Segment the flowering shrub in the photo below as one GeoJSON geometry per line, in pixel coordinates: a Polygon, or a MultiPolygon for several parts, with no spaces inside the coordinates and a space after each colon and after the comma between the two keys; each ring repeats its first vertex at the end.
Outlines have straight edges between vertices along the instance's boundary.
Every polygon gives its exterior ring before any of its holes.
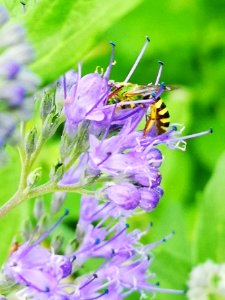
{"type": "Polygon", "coordinates": [[[11,140],[13,132],[19,136],[14,142],[18,148],[21,164],[21,175],[17,191],[0,209],[0,216],[3,217],[20,204],[33,198],[37,199],[32,217],[36,223],[31,229],[27,224],[19,241],[13,241],[9,255],[2,267],[0,285],[3,299],[43,299],[65,300],[124,299],[134,292],[138,292],[141,298],[145,298],[157,292],[164,293],[183,294],[184,290],[161,288],[155,278],[155,274],[149,270],[153,260],[152,250],[168,240],[174,233],[173,231],[161,239],[151,243],[144,243],[141,238],[148,233],[153,223],[146,225],[146,230],[130,229],[128,225],[137,214],[147,214],[156,208],[164,193],[161,184],[162,175],[159,168],[165,161],[159,146],[164,145],[171,149],[185,150],[187,139],[211,133],[212,129],[187,136],[182,136],[183,128],[180,124],[170,124],[169,114],[165,105],[161,99],[162,94],[171,88],[161,81],[162,61],[154,84],[142,85],[130,83],[130,79],[139,63],[150,41],[148,37],[133,66],[123,82],[117,82],[111,78],[111,71],[114,66],[115,44],[111,43],[112,51],[108,66],[105,71],[82,75],[81,64],[78,65],[78,71],[70,70],[55,83],[45,87],[43,91],[36,91],[41,81],[25,66],[33,60],[33,50],[25,41],[25,35],[22,26],[6,25],[8,17],[4,8],[0,7],[1,40],[0,45],[0,89],[1,113],[0,145],[1,149],[11,140]],[[49,241],[51,235],[57,232],[69,213],[67,208],[64,213],[53,225],[46,225],[46,219],[61,210],[68,193],[76,193],[81,195],[79,217],[72,241],[64,245],[61,236],[49,241]],[[42,177],[41,168],[38,164],[38,158],[47,141],[56,138],[59,159],[49,172],[49,179],[42,177]],[[39,198],[52,193],[51,212],[46,213],[44,202],[39,198]],[[27,122],[32,112],[34,121],[27,122]],[[38,108],[34,109],[34,95],[38,108]],[[86,272],[85,265],[92,269],[86,272]]]}

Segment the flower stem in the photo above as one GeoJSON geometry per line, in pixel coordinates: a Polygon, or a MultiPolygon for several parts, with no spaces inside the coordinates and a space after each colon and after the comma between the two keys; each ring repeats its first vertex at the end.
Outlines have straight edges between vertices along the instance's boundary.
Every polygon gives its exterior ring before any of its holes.
{"type": "Polygon", "coordinates": [[[0,218],[4,216],[9,212],[15,207],[26,200],[40,196],[58,191],[60,191],[76,193],[84,195],[93,195],[94,193],[93,191],[89,191],[79,186],[59,186],[55,183],[53,182],[49,182],[34,188],[30,189],[26,188],[25,190],[18,190],[4,205],[0,207],[0,218]]]}

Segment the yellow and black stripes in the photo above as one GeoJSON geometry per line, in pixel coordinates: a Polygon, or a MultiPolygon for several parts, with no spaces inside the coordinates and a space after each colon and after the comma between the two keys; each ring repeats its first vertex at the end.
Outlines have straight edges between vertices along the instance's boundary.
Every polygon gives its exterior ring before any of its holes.
{"type": "Polygon", "coordinates": [[[167,131],[168,128],[170,123],[170,117],[169,112],[164,102],[159,98],[160,99],[157,99],[155,103],[151,104],[150,107],[151,110],[146,122],[146,124],[144,130],[144,136],[155,126],[157,136],[167,131]]]}

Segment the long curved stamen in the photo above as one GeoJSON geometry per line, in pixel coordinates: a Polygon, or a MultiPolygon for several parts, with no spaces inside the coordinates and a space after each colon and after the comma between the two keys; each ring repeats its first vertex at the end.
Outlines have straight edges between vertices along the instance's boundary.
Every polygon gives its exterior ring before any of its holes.
{"type": "Polygon", "coordinates": [[[118,237],[125,231],[126,231],[129,226],[130,225],[126,224],[125,228],[124,228],[119,232],[116,234],[110,239],[103,244],[99,246],[96,248],[94,248],[94,251],[98,250],[110,243],[118,237]]]}
{"type": "Polygon", "coordinates": [[[115,46],[116,46],[114,42],[110,42],[111,46],[112,46],[112,50],[109,64],[103,77],[103,78],[108,80],[110,75],[114,60],[115,54],[115,46]]]}
{"type": "Polygon", "coordinates": [[[101,103],[103,99],[107,96],[110,90],[110,88],[107,89],[107,90],[100,98],[91,109],[87,112],[85,116],[88,116],[99,104],[100,103],[101,103]]]}
{"type": "Polygon", "coordinates": [[[134,119],[132,126],[130,128],[129,133],[133,132],[138,125],[142,119],[143,118],[143,114],[140,114],[136,119],[135,121],[134,119]]]}
{"type": "Polygon", "coordinates": [[[100,298],[105,295],[109,293],[109,291],[107,288],[103,293],[97,296],[92,298],[86,298],[81,300],[95,300],[100,298]]]}
{"type": "Polygon", "coordinates": [[[91,279],[86,282],[80,287],[79,288],[80,290],[87,286],[88,285],[92,282],[94,281],[92,280],[94,280],[98,277],[97,274],[93,274],[91,279]]]}
{"type": "Polygon", "coordinates": [[[113,118],[114,115],[116,110],[117,104],[114,104],[114,106],[110,119],[107,127],[102,138],[101,142],[103,142],[107,136],[110,129],[113,118]]]}
{"type": "Polygon", "coordinates": [[[125,83],[128,82],[132,75],[134,71],[138,65],[148,45],[150,41],[150,39],[147,35],[146,37],[146,40],[144,45],[135,62],[133,66],[127,76],[124,81],[125,83]]]}
{"type": "Polygon", "coordinates": [[[150,289],[151,292],[167,293],[170,294],[185,294],[185,290],[177,290],[169,289],[161,288],[157,287],[159,286],[159,284],[155,284],[155,287],[152,285],[150,289]]]}
{"type": "Polygon", "coordinates": [[[65,211],[63,215],[57,220],[53,226],[49,229],[38,239],[30,246],[33,247],[34,247],[41,243],[48,235],[50,235],[51,232],[54,231],[54,230],[64,219],[69,213],[69,210],[67,209],[65,209],[65,211]]]}
{"type": "Polygon", "coordinates": [[[117,121],[121,121],[127,119],[129,117],[130,117],[136,113],[142,110],[143,112],[143,117],[145,113],[145,112],[141,106],[137,106],[137,107],[131,110],[129,110],[127,114],[120,117],[121,116],[118,116],[117,121]]]}
{"type": "Polygon", "coordinates": [[[74,101],[76,94],[77,89],[79,81],[81,78],[81,63],[79,63],[78,66],[78,76],[77,81],[74,86],[72,97],[72,101],[74,101]]]}
{"type": "Polygon", "coordinates": [[[64,75],[63,78],[63,87],[64,99],[67,99],[67,94],[66,81],[66,75],[64,75]]]}
{"type": "Polygon", "coordinates": [[[166,85],[162,82],[160,85],[160,87],[158,91],[156,93],[152,93],[152,97],[155,99],[158,99],[161,95],[166,89],[166,85]]]}
{"type": "Polygon", "coordinates": [[[174,237],[175,231],[172,231],[172,232],[160,240],[150,244],[146,246],[145,247],[146,251],[147,249],[150,250],[154,248],[159,245],[162,245],[160,244],[167,242],[173,235],[174,237]]]}
{"type": "Polygon", "coordinates": [[[105,209],[110,203],[109,201],[108,203],[107,203],[101,208],[92,214],[90,218],[93,219],[93,217],[97,215],[105,209]]]}
{"type": "Polygon", "coordinates": [[[193,134],[189,135],[176,138],[172,138],[171,141],[176,141],[185,140],[198,137],[203,136],[208,134],[212,134],[213,133],[213,129],[211,127],[209,130],[193,134]]]}
{"type": "MultiPolygon", "coordinates": [[[[149,99],[135,100],[123,101],[116,103],[117,107],[120,107],[121,106],[134,104],[134,105],[138,104],[142,104],[149,105],[154,103],[150,97],[149,99]]],[[[109,104],[108,103],[107,108],[110,107],[115,106],[115,104],[109,104]]]]}
{"type": "Polygon", "coordinates": [[[164,65],[162,61],[158,61],[159,65],[160,64],[157,76],[155,83],[155,85],[158,85],[162,72],[163,66],[164,65]]]}
{"type": "Polygon", "coordinates": [[[106,155],[106,156],[102,161],[97,164],[97,166],[99,166],[107,160],[112,154],[111,152],[107,152],[106,155]]]}

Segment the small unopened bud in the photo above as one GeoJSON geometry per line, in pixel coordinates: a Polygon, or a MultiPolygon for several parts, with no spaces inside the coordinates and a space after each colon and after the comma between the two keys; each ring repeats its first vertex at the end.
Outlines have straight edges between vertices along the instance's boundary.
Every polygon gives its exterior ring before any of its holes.
{"type": "Polygon", "coordinates": [[[43,216],[44,212],[44,206],[43,199],[36,199],[35,204],[33,209],[33,213],[34,217],[38,220],[43,216]]]}
{"type": "Polygon", "coordinates": [[[46,139],[50,138],[55,133],[57,129],[60,124],[60,115],[57,113],[50,113],[46,118],[43,125],[42,134],[43,138],[46,139]]]}
{"type": "Polygon", "coordinates": [[[28,175],[27,181],[27,185],[28,187],[32,187],[36,185],[41,176],[41,168],[38,168],[36,169],[28,175]]]}
{"type": "Polygon", "coordinates": [[[66,131],[64,131],[61,137],[60,146],[60,157],[61,161],[64,161],[70,154],[74,148],[74,143],[76,136],[76,134],[67,134],[66,131]]]}
{"type": "Polygon", "coordinates": [[[57,253],[61,250],[60,249],[62,246],[64,240],[63,236],[59,234],[60,235],[58,235],[53,238],[52,238],[51,242],[51,246],[54,250],[56,254],[57,253]]]}
{"type": "Polygon", "coordinates": [[[51,167],[50,176],[50,180],[54,182],[57,182],[62,178],[63,174],[63,163],[58,162],[52,169],[51,167]]]}
{"type": "Polygon", "coordinates": [[[37,144],[37,130],[34,126],[34,128],[30,130],[27,134],[25,138],[25,151],[27,156],[30,157],[31,154],[35,151],[37,144]]]}
{"type": "Polygon", "coordinates": [[[67,255],[72,253],[76,251],[78,247],[78,245],[79,245],[77,240],[75,239],[77,238],[70,240],[67,246],[66,247],[65,252],[67,255]]]}
{"type": "Polygon", "coordinates": [[[54,214],[60,210],[64,202],[66,197],[66,193],[64,192],[58,192],[54,193],[54,194],[52,198],[51,205],[51,213],[54,214]]]}
{"type": "Polygon", "coordinates": [[[38,223],[39,233],[40,235],[44,233],[48,230],[49,224],[49,216],[45,214],[46,215],[42,215],[42,217],[41,217],[39,222],[38,223]]]}
{"type": "Polygon", "coordinates": [[[40,113],[40,117],[41,115],[42,120],[45,120],[48,115],[53,112],[54,108],[54,95],[49,91],[47,92],[46,92],[41,102],[40,113]]]}
{"type": "Polygon", "coordinates": [[[33,227],[30,220],[25,220],[25,221],[22,225],[21,234],[23,239],[25,240],[29,240],[32,235],[33,231],[33,227]]]}

